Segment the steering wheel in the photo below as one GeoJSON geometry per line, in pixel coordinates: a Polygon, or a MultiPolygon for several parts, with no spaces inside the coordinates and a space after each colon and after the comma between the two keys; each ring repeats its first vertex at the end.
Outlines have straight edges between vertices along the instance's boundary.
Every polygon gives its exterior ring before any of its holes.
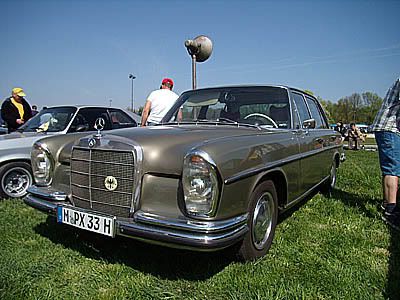
{"type": "Polygon", "coordinates": [[[266,115],[259,113],[253,113],[251,114],[250,114],[244,117],[245,120],[252,117],[261,117],[265,119],[271,123],[274,127],[275,128],[279,128],[277,123],[270,117],[266,115]]]}

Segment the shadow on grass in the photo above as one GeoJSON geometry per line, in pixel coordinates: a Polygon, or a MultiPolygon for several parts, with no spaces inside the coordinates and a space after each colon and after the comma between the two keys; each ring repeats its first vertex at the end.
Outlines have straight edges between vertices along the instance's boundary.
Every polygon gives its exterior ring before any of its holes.
{"type": "Polygon", "coordinates": [[[386,299],[395,300],[400,300],[400,232],[393,229],[391,229],[391,244],[389,248],[390,253],[388,274],[387,281],[386,290],[384,295],[386,299]]]}
{"type": "Polygon", "coordinates": [[[334,198],[340,201],[346,205],[350,207],[354,207],[358,209],[365,215],[370,218],[377,218],[377,216],[376,211],[372,210],[371,209],[367,207],[367,204],[371,206],[376,207],[379,205],[376,198],[373,198],[365,195],[361,195],[350,193],[346,191],[338,189],[335,189],[332,193],[332,198],[334,198]]]}
{"type": "Polygon", "coordinates": [[[118,237],[114,239],[84,231],[68,226],[57,223],[55,218],[49,216],[45,222],[37,225],[34,229],[38,234],[51,240],[53,243],[62,245],[66,248],[80,252],[85,257],[104,261],[108,263],[116,263],[123,264],[142,272],[166,279],[184,279],[194,281],[208,279],[222,270],[233,261],[233,255],[229,250],[225,250],[214,252],[198,252],[186,250],[175,249],[146,243],[126,238],[118,237]]]}
{"type": "MultiPolygon", "coordinates": [[[[391,237],[390,245],[388,250],[390,254],[389,258],[388,269],[388,275],[387,279],[386,288],[384,294],[385,299],[394,300],[400,300],[400,232],[395,230],[391,228],[390,231],[391,237]]],[[[373,218],[378,218],[377,212],[367,207],[369,205],[377,207],[381,204],[376,198],[368,197],[354,194],[341,190],[336,189],[333,193],[334,198],[339,200],[348,206],[358,208],[362,213],[368,217],[373,218]]],[[[379,211],[379,208],[376,209],[379,211]]]]}

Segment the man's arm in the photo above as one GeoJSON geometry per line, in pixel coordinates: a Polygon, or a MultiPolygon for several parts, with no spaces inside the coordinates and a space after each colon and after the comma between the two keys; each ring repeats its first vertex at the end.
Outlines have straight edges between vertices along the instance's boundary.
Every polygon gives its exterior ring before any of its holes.
{"type": "Polygon", "coordinates": [[[7,124],[7,126],[16,127],[17,127],[17,123],[16,120],[12,118],[11,113],[11,109],[10,105],[12,105],[8,102],[4,101],[1,108],[1,114],[3,119],[7,124]]]}
{"type": "Polygon", "coordinates": [[[177,121],[180,122],[182,121],[183,115],[182,108],[179,108],[177,116],[177,121]]]}
{"type": "Polygon", "coordinates": [[[148,100],[147,100],[143,109],[142,114],[141,125],[142,127],[146,126],[147,120],[150,112],[151,106],[151,102],[148,100]]]}

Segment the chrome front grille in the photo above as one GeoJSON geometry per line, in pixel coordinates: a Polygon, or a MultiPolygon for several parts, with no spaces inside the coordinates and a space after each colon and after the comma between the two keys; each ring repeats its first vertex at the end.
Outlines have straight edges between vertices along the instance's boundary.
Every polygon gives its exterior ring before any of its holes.
{"type": "Polygon", "coordinates": [[[135,163],[133,152],[129,151],[119,151],[81,148],[75,147],[72,152],[71,161],[71,182],[72,196],[75,206],[93,210],[121,217],[128,217],[133,204],[134,190],[134,171],[135,163]],[[111,191],[106,188],[105,183],[106,176],[113,176],[117,181],[117,188],[111,191]]]}

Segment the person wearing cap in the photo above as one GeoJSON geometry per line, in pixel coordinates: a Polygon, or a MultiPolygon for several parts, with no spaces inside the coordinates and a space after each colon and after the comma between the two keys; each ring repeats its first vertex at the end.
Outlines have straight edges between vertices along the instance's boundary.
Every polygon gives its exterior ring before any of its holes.
{"type": "Polygon", "coordinates": [[[160,123],[162,119],[170,109],[175,103],[178,98],[178,95],[172,91],[172,89],[174,84],[171,78],[164,78],[162,81],[161,86],[159,90],[152,91],[147,98],[144,108],[142,113],[141,126],[155,125],[160,123]]]}
{"type": "Polygon", "coordinates": [[[8,130],[8,134],[16,130],[23,124],[32,117],[32,113],[31,108],[28,102],[24,98],[26,95],[22,88],[12,88],[12,96],[6,99],[3,103],[1,109],[1,115],[3,119],[7,124],[8,130]]]}

